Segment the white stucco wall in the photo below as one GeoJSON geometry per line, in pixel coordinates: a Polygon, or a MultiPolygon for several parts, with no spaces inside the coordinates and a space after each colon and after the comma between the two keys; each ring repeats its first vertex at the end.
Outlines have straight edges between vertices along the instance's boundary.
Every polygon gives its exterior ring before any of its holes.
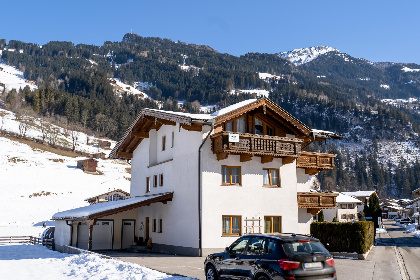
{"type": "MultiPolygon", "coordinates": [[[[152,130],[148,135],[156,135],[144,139],[134,152],[132,163],[132,169],[131,190],[132,197],[146,195],[146,177],[150,176],[152,185],[150,194],[169,192],[174,192],[173,200],[166,204],[158,203],[145,207],[138,208],[138,221],[136,225],[139,235],[145,237],[145,221],[148,216],[150,220],[150,236],[153,242],[159,244],[194,248],[198,248],[198,205],[197,201],[198,191],[198,148],[202,142],[203,132],[186,131],[177,124],[176,126],[164,125],[158,131],[152,130]],[[152,233],[153,219],[163,219],[163,233],[152,233]],[[162,163],[153,166],[149,166],[149,151],[154,149],[148,147],[151,142],[156,148],[156,163],[162,163]],[[163,186],[153,187],[153,175],[163,174],[163,186]],[[161,151],[162,143],[162,135],[166,135],[166,147],[165,151],[161,151]],[[172,132],[174,132],[174,147],[171,147],[172,141],[172,132]],[[144,227],[141,229],[142,222],[144,227]]],[[[203,129],[209,130],[209,126],[203,129]]]]}
{"type": "Polygon", "coordinates": [[[282,232],[299,232],[298,219],[297,196],[297,185],[296,166],[295,162],[283,165],[281,159],[275,158],[272,162],[263,164],[260,157],[255,157],[251,160],[246,162],[240,162],[240,156],[236,155],[231,155],[226,159],[218,161],[216,157],[211,150],[210,143],[206,143],[203,149],[206,160],[203,161],[203,199],[202,203],[203,213],[203,248],[224,248],[232,243],[238,237],[222,237],[222,215],[242,215],[242,225],[241,232],[245,233],[245,218],[261,218],[261,226],[264,225],[264,216],[282,216],[281,226],[282,232]],[[234,166],[241,166],[241,186],[231,186],[221,185],[221,165],[234,166]],[[263,168],[276,168],[280,169],[280,187],[272,188],[263,187],[263,168]]]}
{"type": "Polygon", "coordinates": [[[62,251],[64,245],[70,245],[71,239],[71,226],[67,225],[65,220],[56,220],[55,222],[54,241],[55,245],[55,249],[58,251],[62,251]]]}

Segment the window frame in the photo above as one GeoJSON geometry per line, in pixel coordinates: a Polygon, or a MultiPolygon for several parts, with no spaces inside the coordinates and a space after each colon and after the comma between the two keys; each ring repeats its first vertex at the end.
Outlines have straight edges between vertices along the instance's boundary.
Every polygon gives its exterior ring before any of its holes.
{"type": "Polygon", "coordinates": [[[156,219],[153,219],[152,232],[156,232],[157,230],[157,224],[156,219]]]}
{"type": "Polygon", "coordinates": [[[234,166],[222,165],[221,168],[221,184],[224,185],[235,185],[240,186],[242,185],[241,166],[234,166]],[[239,183],[232,183],[232,168],[238,168],[239,170],[239,183]],[[223,169],[224,167],[229,168],[229,183],[227,183],[223,182],[223,169]]]}
{"type": "Polygon", "coordinates": [[[163,184],[163,173],[162,173],[160,174],[159,175],[159,186],[161,186],[162,188],[163,184]]]}
{"type": "Polygon", "coordinates": [[[162,136],[162,151],[165,151],[166,147],[166,135],[162,136]]]}
{"type": "Polygon", "coordinates": [[[281,233],[282,231],[282,216],[264,216],[264,224],[266,218],[270,218],[270,222],[271,224],[270,228],[270,232],[265,232],[265,223],[264,226],[264,233],[276,233],[281,233]],[[275,232],[274,229],[274,224],[273,220],[275,220],[272,218],[279,218],[279,231],[277,232],[277,231],[275,232]]]}
{"type": "Polygon", "coordinates": [[[156,188],[158,184],[157,182],[158,178],[157,175],[154,175],[153,178],[153,187],[156,188]]]}
{"type": "Polygon", "coordinates": [[[242,234],[242,216],[240,215],[222,215],[222,236],[241,236],[242,234]],[[229,229],[230,227],[230,233],[224,233],[223,230],[223,222],[224,218],[229,218],[230,220],[230,224],[229,229]],[[233,222],[233,218],[239,218],[239,233],[232,233],[233,228],[232,227],[233,222]]]}
{"type": "Polygon", "coordinates": [[[147,177],[146,178],[146,193],[150,193],[151,192],[150,177],[151,176],[147,177]]]}
{"type": "MultiPolygon", "coordinates": [[[[263,168],[263,171],[266,170],[268,171],[269,184],[264,184],[264,177],[263,178],[263,187],[280,187],[280,172],[279,168],[263,168]],[[273,185],[272,182],[272,177],[271,172],[272,170],[276,170],[278,173],[278,183],[277,185],[273,185]]],[[[264,176],[264,172],[263,175],[264,176]]]]}
{"type": "Polygon", "coordinates": [[[174,146],[174,138],[175,134],[173,130],[172,133],[171,146],[172,149],[174,146]]]}
{"type": "Polygon", "coordinates": [[[162,233],[163,232],[162,227],[163,223],[163,219],[159,219],[159,224],[158,233],[162,233]]]}

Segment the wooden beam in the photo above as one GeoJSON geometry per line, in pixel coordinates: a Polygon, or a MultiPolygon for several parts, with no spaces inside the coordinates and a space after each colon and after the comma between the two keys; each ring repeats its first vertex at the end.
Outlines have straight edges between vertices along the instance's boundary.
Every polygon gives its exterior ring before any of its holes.
{"type": "Polygon", "coordinates": [[[228,158],[228,154],[224,152],[222,153],[218,153],[217,156],[217,160],[223,160],[228,158]]]}
{"type": "Polygon", "coordinates": [[[117,152],[118,157],[123,158],[133,158],[133,153],[127,152],[117,152]]]}
{"type": "Polygon", "coordinates": [[[162,124],[175,126],[177,124],[173,121],[162,119],[158,119],[158,122],[162,123],[162,124]]]}
{"type": "Polygon", "coordinates": [[[308,168],[305,170],[305,174],[314,175],[318,174],[319,172],[320,171],[316,168],[308,168]]]}
{"type": "Polygon", "coordinates": [[[307,213],[309,213],[313,215],[317,215],[322,209],[312,208],[307,208],[307,213]]]}
{"type": "Polygon", "coordinates": [[[180,124],[183,129],[190,131],[197,131],[201,132],[202,130],[202,125],[200,124],[194,124],[190,125],[184,124],[180,124]]]}
{"type": "Polygon", "coordinates": [[[282,164],[288,164],[293,162],[296,158],[292,157],[284,157],[286,158],[282,158],[282,164]]]}
{"type": "Polygon", "coordinates": [[[149,138],[149,132],[141,131],[137,131],[133,130],[132,133],[133,136],[137,138],[149,138]]]}
{"type": "Polygon", "coordinates": [[[244,162],[252,160],[253,155],[247,154],[241,154],[240,157],[240,162],[244,162]]]}
{"type": "Polygon", "coordinates": [[[261,162],[262,164],[272,162],[273,160],[273,156],[269,155],[263,155],[265,156],[261,156],[261,162]]]}

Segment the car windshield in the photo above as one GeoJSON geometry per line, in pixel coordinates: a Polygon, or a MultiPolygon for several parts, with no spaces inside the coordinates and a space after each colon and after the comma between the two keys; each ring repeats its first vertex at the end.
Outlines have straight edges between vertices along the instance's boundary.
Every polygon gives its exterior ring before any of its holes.
{"type": "Polygon", "coordinates": [[[302,254],[325,254],[325,253],[329,254],[328,250],[323,246],[321,242],[314,241],[311,241],[307,242],[288,242],[283,244],[283,247],[285,252],[288,256],[302,254]]]}

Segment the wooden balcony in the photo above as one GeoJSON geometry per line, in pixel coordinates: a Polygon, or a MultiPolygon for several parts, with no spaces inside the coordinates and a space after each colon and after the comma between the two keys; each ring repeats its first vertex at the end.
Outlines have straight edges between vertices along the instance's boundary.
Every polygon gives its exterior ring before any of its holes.
{"type": "Polygon", "coordinates": [[[318,153],[312,152],[308,152],[302,151],[299,157],[297,158],[296,165],[299,168],[305,168],[307,174],[314,175],[318,173],[319,171],[324,170],[330,170],[334,168],[334,158],[337,156],[334,154],[318,153]]]}
{"type": "Polygon", "coordinates": [[[223,131],[212,135],[211,137],[212,141],[212,147],[213,153],[217,154],[218,160],[225,159],[230,154],[241,155],[241,162],[249,160],[254,156],[262,156],[261,162],[263,163],[272,161],[273,157],[289,157],[296,158],[300,156],[302,139],[272,136],[243,133],[233,133],[239,135],[239,142],[229,142],[229,136],[230,132],[223,131]]]}
{"type": "Polygon", "coordinates": [[[336,198],[338,195],[338,193],[322,193],[302,192],[298,192],[297,194],[298,208],[306,208],[308,213],[315,215],[322,209],[331,209],[337,206],[336,202],[336,198]]]}

